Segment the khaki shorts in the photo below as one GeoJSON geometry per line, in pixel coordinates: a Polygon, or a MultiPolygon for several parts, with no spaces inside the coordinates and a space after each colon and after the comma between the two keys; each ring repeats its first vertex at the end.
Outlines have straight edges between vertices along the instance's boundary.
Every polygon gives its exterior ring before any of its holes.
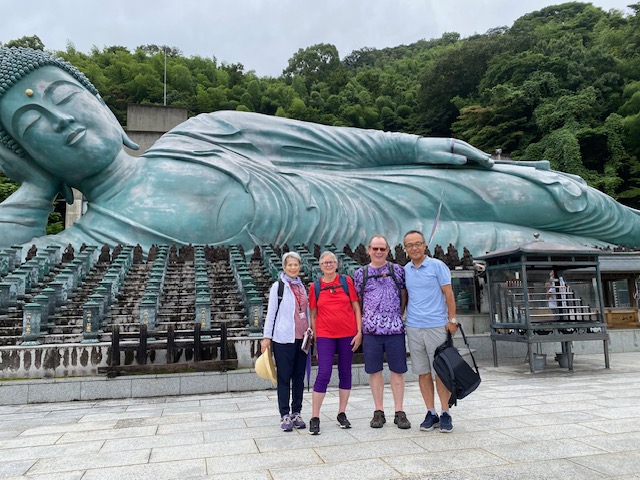
{"type": "Polygon", "coordinates": [[[422,328],[406,327],[406,332],[412,367],[412,373],[419,375],[424,375],[432,372],[433,359],[436,349],[447,340],[447,334],[445,326],[430,328],[422,328]]]}

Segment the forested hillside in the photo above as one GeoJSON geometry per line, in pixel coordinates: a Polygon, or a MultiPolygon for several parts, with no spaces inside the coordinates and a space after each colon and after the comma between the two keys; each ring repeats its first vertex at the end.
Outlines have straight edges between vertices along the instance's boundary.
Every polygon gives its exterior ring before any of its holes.
{"type": "MultiPolygon", "coordinates": [[[[225,109],[251,111],[328,124],[457,137],[491,153],[499,149],[512,159],[548,159],[554,169],[581,175],[592,185],[626,204],[640,209],[640,63],[640,3],[633,4],[626,13],[602,10],[589,4],[570,2],[523,15],[510,28],[498,26],[482,35],[463,38],[453,32],[434,39],[382,49],[363,48],[352,52],[339,52],[332,44],[319,44],[296,51],[279,78],[259,77],[239,64],[218,63],[215,58],[186,57],[175,47],[144,45],[133,51],[118,45],[83,53],[68,45],[66,51],[54,52],[81,69],[93,82],[121,122],[126,125],[126,108],[129,103],[163,104],[165,52],[167,80],[167,105],[187,108],[190,115],[225,109]]],[[[46,48],[36,35],[8,41],[3,44],[46,48]]],[[[0,200],[12,189],[0,181],[0,200]]]]}

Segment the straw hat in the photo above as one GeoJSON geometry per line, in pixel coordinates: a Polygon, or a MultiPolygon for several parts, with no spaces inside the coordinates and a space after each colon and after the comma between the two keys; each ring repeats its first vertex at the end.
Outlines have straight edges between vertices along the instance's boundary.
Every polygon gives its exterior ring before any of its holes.
{"type": "Polygon", "coordinates": [[[261,378],[266,379],[271,381],[274,386],[277,384],[276,369],[273,358],[271,352],[271,347],[268,347],[257,359],[255,365],[255,370],[257,375],[261,378]]]}

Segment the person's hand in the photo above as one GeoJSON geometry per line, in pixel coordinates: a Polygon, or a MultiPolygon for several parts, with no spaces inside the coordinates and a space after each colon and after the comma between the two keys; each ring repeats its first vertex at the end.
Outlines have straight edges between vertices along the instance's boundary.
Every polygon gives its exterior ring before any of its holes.
{"type": "Polygon", "coordinates": [[[471,164],[475,164],[487,168],[492,168],[495,162],[491,159],[491,155],[484,152],[463,141],[454,139],[421,137],[418,141],[418,162],[427,164],[461,166],[471,164]]]}
{"type": "Polygon", "coordinates": [[[445,326],[446,331],[450,333],[452,336],[456,333],[458,328],[458,324],[457,323],[447,322],[447,323],[445,326]]]}
{"type": "Polygon", "coordinates": [[[352,339],[350,343],[352,346],[352,352],[355,352],[360,346],[362,342],[362,333],[363,332],[359,331],[357,333],[352,339]]]}
{"type": "Polygon", "coordinates": [[[264,353],[271,344],[271,339],[267,338],[264,338],[261,343],[261,353],[264,353]]]}

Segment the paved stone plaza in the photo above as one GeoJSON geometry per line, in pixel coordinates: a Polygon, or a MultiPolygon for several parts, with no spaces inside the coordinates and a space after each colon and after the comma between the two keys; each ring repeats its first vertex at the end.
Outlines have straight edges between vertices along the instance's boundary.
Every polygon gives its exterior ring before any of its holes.
{"type": "MultiPolygon", "coordinates": [[[[602,355],[576,355],[574,373],[560,368],[551,360],[543,372],[530,375],[527,365],[518,361],[495,368],[485,361],[480,364],[483,382],[476,392],[453,408],[454,429],[453,433],[421,432],[418,427],[424,416],[424,408],[416,381],[408,382],[405,409],[414,426],[409,430],[398,430],[390,420],[382,430],[368,427],[373,407],[368,387],[355,386],[347,413],[354,427],[343,431],[336,426],[337,391],[330,389],[323,407],[320,436],[308,435],[307,430],[283,433],[279,430],[275,390],[181,396],[0,406],[0,477],[31,479],[257,479],[293,480],[368,479],[545,479],[640,479],[640,353],[612,354],[611,370],[604,370],[602,355]]],[[[387,386],[385,401],[387,417],[393,419],[390,393],[387,386]]],[[[311,394],[305,400],[303,415],[308,420],[311,394]]]]}

